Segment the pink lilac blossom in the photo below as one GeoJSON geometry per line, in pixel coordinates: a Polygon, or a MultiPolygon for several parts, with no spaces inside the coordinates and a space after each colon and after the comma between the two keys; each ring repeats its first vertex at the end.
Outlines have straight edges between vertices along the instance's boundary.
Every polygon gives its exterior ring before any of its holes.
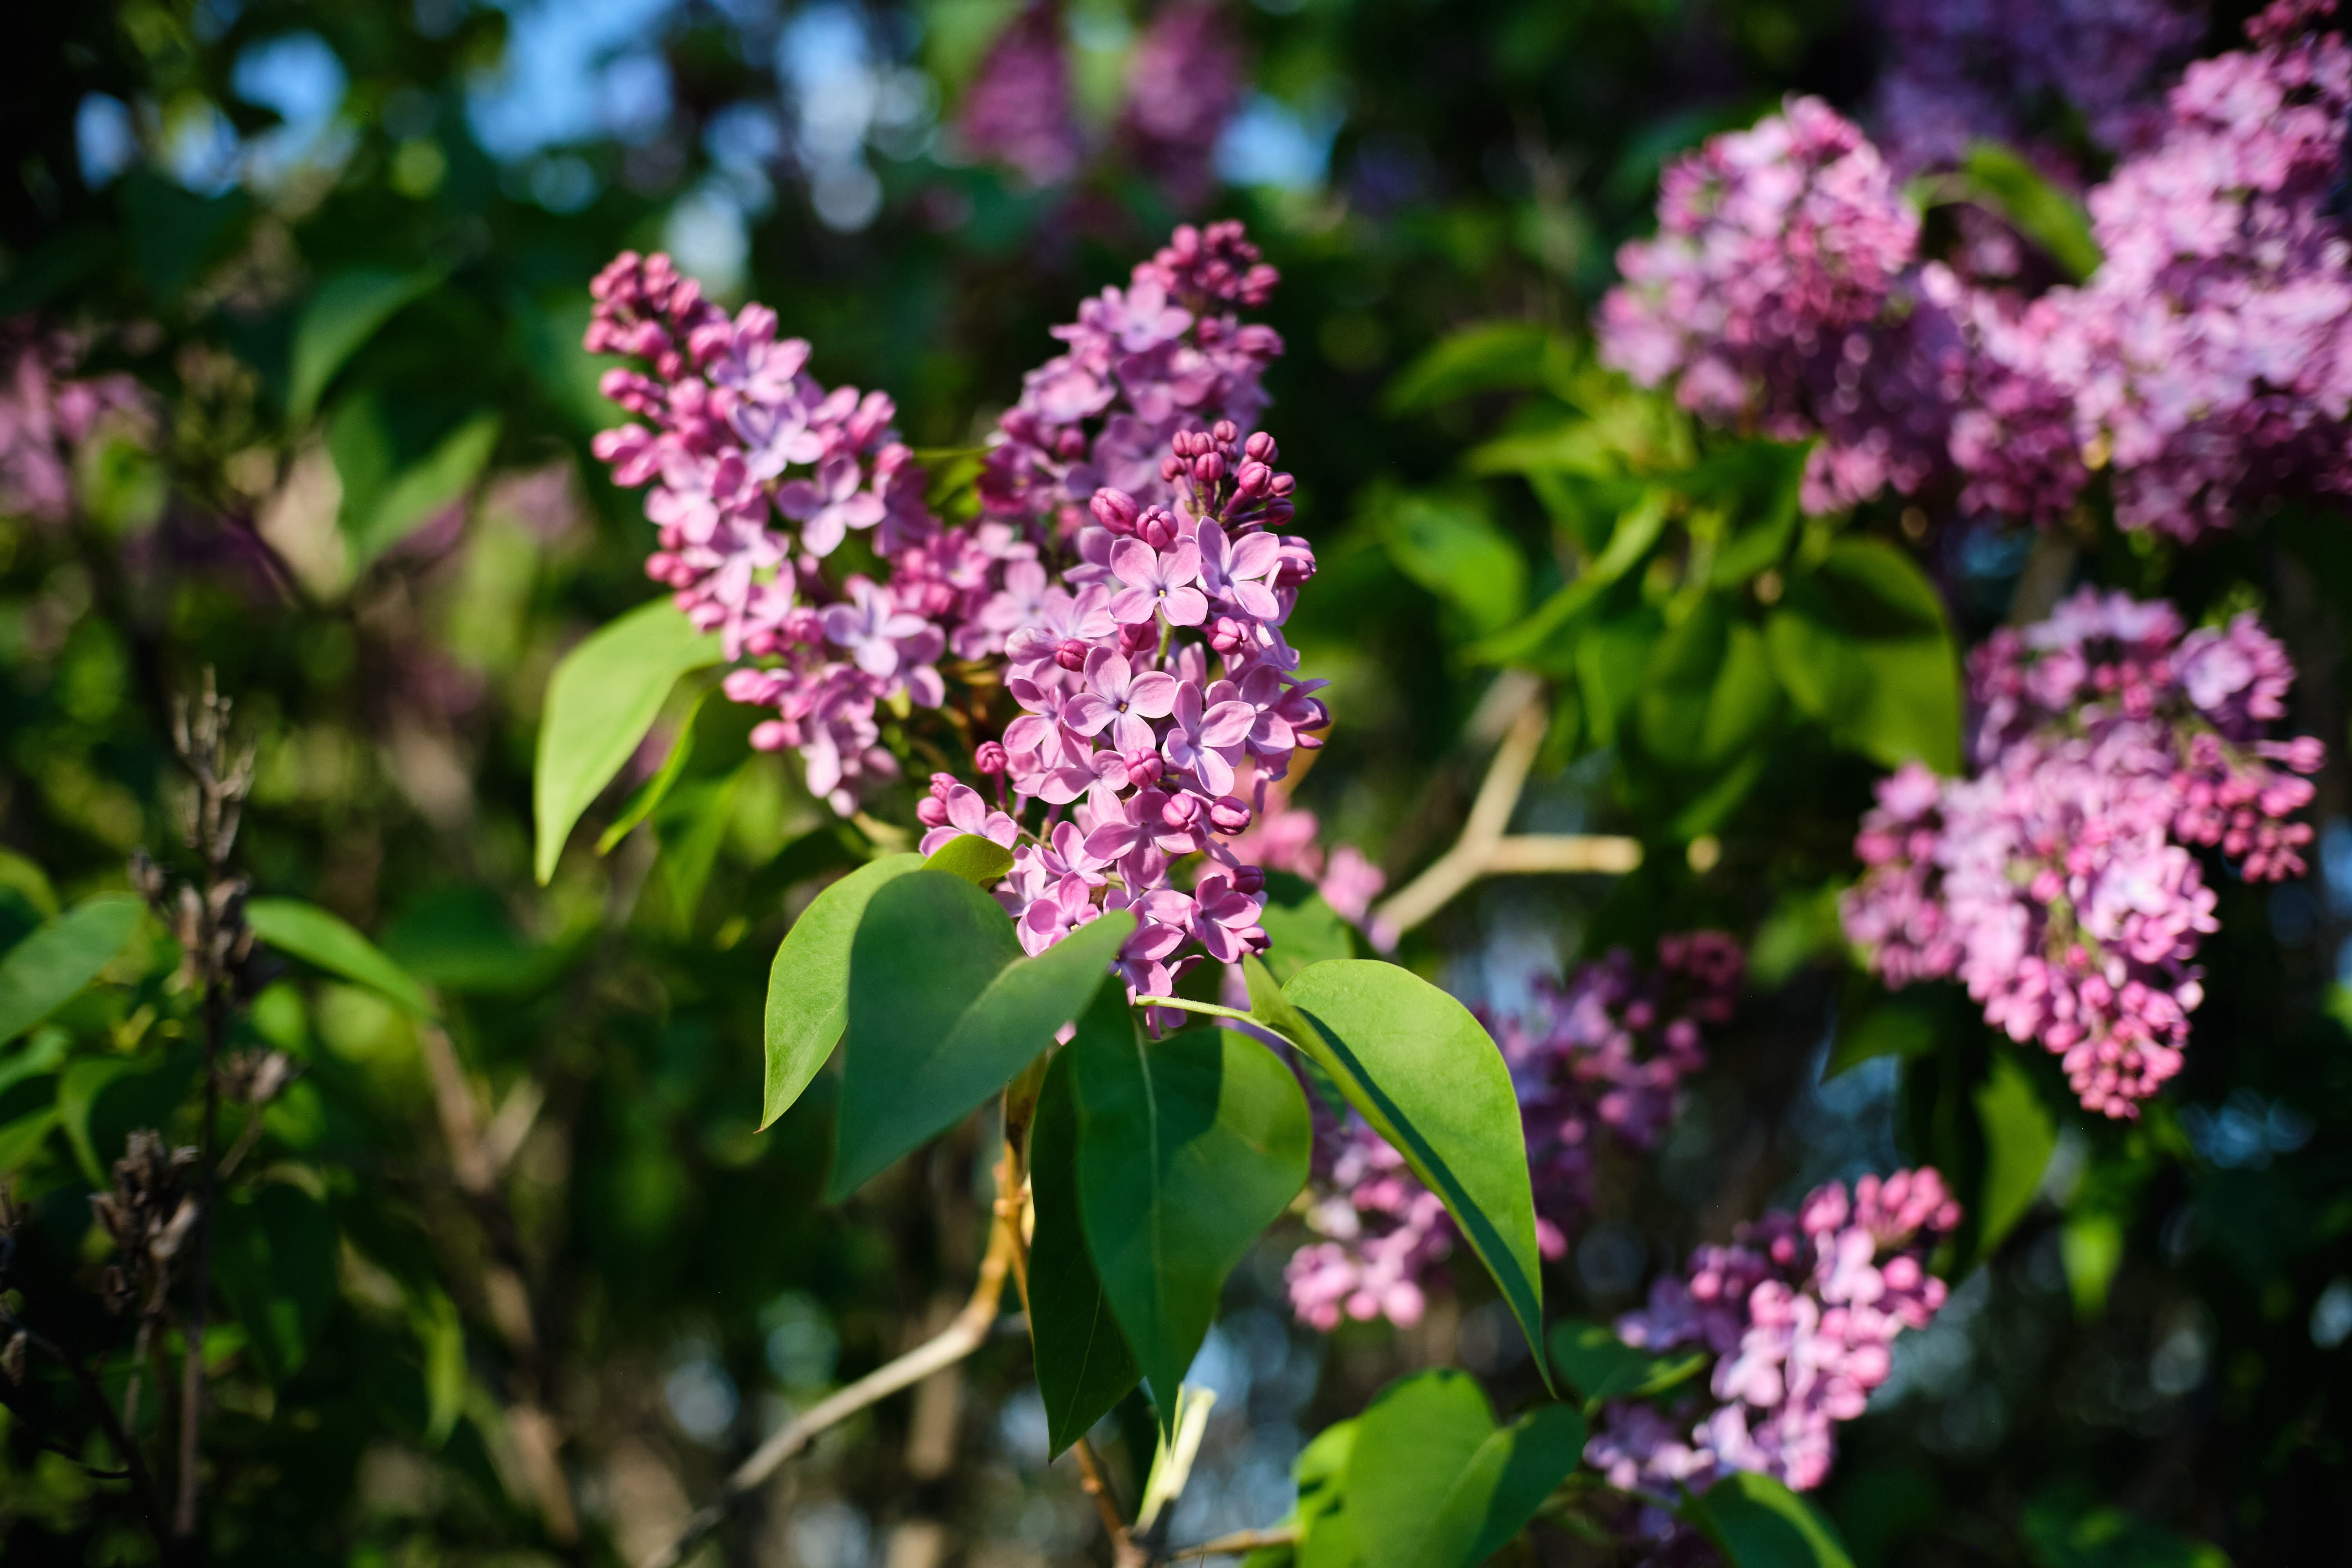
{"type": "Polygon", "coordinates": [[[1859,130],[1816,98],[1790,97],[1783,110],[1748,131],[1718,136],[1667,170],[1662,181],[1657,237],[1620,249],[1621,284],[1604,299],[1598,327],[1601,358],[1646,386],[1672,381],[1678,402],[1707,419],[1787,441],[1825,436],[1808,461],[1801,499],[1809,511],[1840,510],[1888,487],[1913,495],[1946,471],[1952,378],[1965,358],[1963,339],[1941,290],[1924,287],[1916,273],[1920,218],[1901,197],[1889,169],[1859,130]]]}
{"type": "Polygon", "coordinates": [[[1327,852],[1319,840],[1319,822],[1315,813],[1292,804],[1288,788],[1280,784],[1270,785],[1255,823],[1233,843],[1235,853],[1268,870],[1291,874],[1314,884],[1326,904],[1343,919],[1367,931],[1383,951],[1394,944],[1394,934],[1382,932],[1370,915],[1370,904],[1386,887],[1386,875],[1352,845],[1339,845],[1327,852]]]}
{"type": "MultiPolygon", "coordinates": [[[[1080,531],[1091,496],[1105,487],[1120,489],[1142,505],[1172,506],[1176,483],[1160,473],[1171,439],[1229,421],[1246,433],[1266,405],[1262,374],[1284,346],[1273,329],[1240,319],[1236,308],[1257,309],[1268,299],[1277,279],[1236,222],[1222,222],[1201,228],[1180,226],[1168,247],[1134,268],[1127,288],[1108,288],[1082,306],[1076,321],[1053,330],[1066,350],[1026,375],[1020,401],[1002,417],[980,483],[987,515],[1019,525],[1040,543],[1080,531]]],[[[1286,489],[1275,500],[1287,509],[1286,489]]]]}
{"type": "Polygon", "coordinates": [[[1280,342],[1209,306],[1263,300],[1276,280],[1235,224],[1181,229],[1124,291],[1108,290],[1063,337],[1075,348],[1030,380],[1066,384],[1099,370],[1118,389],[1065,420],[1055,446],[1079,448],[1049,477],[1065,490],[1088,475],[1080,421],[1114,405],[1095,452],[1164,429],[1160,449],[1119,468],[1143,494],[1097,484],[1085,510],[1000,504],[976,527],[944,528],[925,506],[923,475],[893,431],[887,396],[821,387],[807,373],[808,344],[775,337],[775,316],[756,305],[730,319],[660,258],[621,257],[596,281],[588,347],[639,362],[606,376],[606,393],[646,421],[600,435],[594,447],[623,485],[651,485],[646,510],[661,532],[648,568],[697,625],[724,635],[729,697],[777,710],[752,731],[753,744],[798,752],[811,789],[845,816],[898,767],[878,710],[903,722],[938,710],[996,798],[942,771],[917,806],[926,854],[961,833],[980,833],[1014,851],[1013,870],[996,890],[1032,954],[1109,910],[1133,910],[1138,922],[1118,965],[1136,994],[1165,994],[1191,966],[1264,950],[1264,873],[1231,848],[1299,750],[1316,747],[1328,717],[1281,631],[1316,562],[1307,541],[1274,531],[1295,510],[1273,437],[1234,423],[1265,405],[1255,377],[1280,342]],[[851,531],[866,533],[887,575],[826,571],[851,531]],[[1017,710],[995,739],[988,704],[1000,690],[1017,710]],[[951,671],[970,701],[946,710],[951,671]]]}
{"type": "MultiPolygon", "coordinates": [[[[1541,986],[1532,1011],[1494,1026],[1517,1092],[1533,1179],[1539,1245],[1547,1258],[1564,1255],[1569,1233],[1592,1207],[1596,1150],[1604,1139],[1633,1152],[1653,1147],[1672,1119],[1682,1081],[1706,1063],[1701,1027],[1721,1026],[1731,1015],[1744,967],[1742,950],[1724,932],[1696,931],[1660,940],[1657,966],[1643,973],[1622,948],[1580,968],[1566,984],[1541,986]]],[[[1354,1115],[1318,1130],[1317,1196],[1307,1224],[1322,1238],[1298,1249],[1285,1270],[1294,1313],[1325,1331],[1347,1319],[1417,1322],[1425,1307],[1427,1280],[1454,1248],[1456,1230],[1439,1200],[1410,1173],[1402,1155],[1354,1115]]]]}
{"type": "MultiPolygon", "coordinates": [[[[1861,1178],[1851,1191],[1835,1182],[1811,1192],[1795,1216],[1776,1211],[1739,1229],[1731,1244],[1696,1247],[1685,1275],[1655,1280],[1646,1307],[1617,1321],[1620,1339],[1655,1356],[1696,1347],[1716,1357],[1706,1386],[1712,1409],[1680,1408],[1674,1420],[1650,1406],[1621,1401],[1606,1405],[1585,1458],[1619,1490],[1669,1500],[1684,1487],[1699,1491],[1727,1469],[1765,1473],[1801,1491],[1820,1486],[1835,1460],[1835,1426],[1858,1415],[1892,1370],[1891,1343],[1904,1330],[1926,1328],[1947,1300],[1946,1286],[1925,1268],[1928,1253],[1960,1222],[1961,1210],[1932,1167],[1861,1178]]],[[[1654,1533],[1668,1524],[1662,1515],[1643,1521],[1654,1533]]]]}
{"type": "Polygon", "coordinates": [[[1956,165],[1977,139],[2028,145],[2055,112],[2073,108],[2095,142],[2115,152],[2139,152],[2162,131],[2159,82],[2195,50],[2206,32],[2206,6],[2192,0],[1880,0],[1874,8],[1886,39],[1887,59],[1875,89],[1873,119],[1889,163],[1902,174],[1956,165]]]}
{"type": "Polygon", "coordinates": [[[1218,0],[1175,0],[1158,10],[1138,44],[1128,69],[1127,99],[1121,112],[1120,134],[1136,166],[1154,180],[1171,205],[1181,210],[1197,207],[1214,191],[1213,155],[1220,134],[1240,102],[1244,62],[1218,0]]]}
{"type": "Polygon", "coordinates": [[[999,33],[968,89],[954,129],[965,153],[1010,165],[1034,187],[1058,184],[1075,173],[1081,158],[1081,138],[1074,112],[1060,6],[1052,0],[1033,0],[999,33]]]}
{"type": "Polygon", "coordinates": [[[2347,116],[2352,116],[2352,49],[2339,35],[2304,30],[2335,9],[2331,0],[2287,0],[2249,25],[2252,47],[2193,64],[2169,96],[2169,121],[2160,143],[2125,163],[2088,197],[2095,232],[2106,260],[2084,288],[2052,289],[1986,347],[2008,371],[2059,387],[2072,406],[2072,434],[2095,464],[2112,465],[2116,521],[2125,528],[2156,528],[2185,540],[2230,526],[2249,510],[2281,496],[2352,493],[2352,241],[2330,197],[2343,179],[2347,116]]]}
{"type": "Polygon", "coordinates": [[[2179,1070],[2202,984],[2195,959],[2203,937],[2219,929],[2198,850],[2216,849],[2249,881],[2278,880],[2301,874],[2311,826],[2292,818],[2310,803],[2324,749],[2315,739],[2269,740],[2294,672],[2284,648],[2248,614],[2224,626],[2185,630],[2171,606],[2084,588],[2038,625],[2000,630],[1970,656],[1971,697],[1979,710],[1969,777],[1941,780],[1915,763],[1884,782],[1855,841],[1865,874],[1842,904],[1845,931],[1889,985],[1954,976],[2015,1041],[2038,1040],[2061,1058],[2085,1107],[2125,1119],[2179,1070]]]}
{"type": "Polygon", "coordinates": [[[54,523],[64,521],[72,510],[74,454],[109,416],[138,414],[145,405],[142,393],[134,379],[120,374],[77,379],[72,374],[83,351],[71,335],[45,326],[28,316],[0,324],[0,513],[54,523]]]}

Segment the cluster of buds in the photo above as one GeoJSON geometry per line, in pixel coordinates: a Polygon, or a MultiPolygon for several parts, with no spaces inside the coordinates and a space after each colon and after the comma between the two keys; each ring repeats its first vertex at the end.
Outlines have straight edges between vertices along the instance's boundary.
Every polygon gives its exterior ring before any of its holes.
{"type": "Polygon", "coordinates": [[[192,1232],[201,1209],[189,1186],[200,1157],[194,1146],[167,1150],[157,1132],[144,1129],[130,1134],[124,1156],[113,1163],[111,1190],[89,1197],[91,1211],[122,1258],[106,1268],[102,1296],[110,1310],[119,1315],[137,1305],[142,1312],[156,1310],[169,1287],[180,1250],[192,1232]]]}

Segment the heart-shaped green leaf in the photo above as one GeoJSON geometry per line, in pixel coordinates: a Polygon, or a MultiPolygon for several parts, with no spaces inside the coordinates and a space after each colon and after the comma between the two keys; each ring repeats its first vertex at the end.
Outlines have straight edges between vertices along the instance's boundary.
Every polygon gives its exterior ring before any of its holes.
{"type": "Polygon", "coordinates": [[[1466,1373],[1440,1369],[1404,1378],[1385,1388],[1360,1417],[1348,1462],[1345,1501],[1365,1568],[1466,1568],[1487,1558],[1513,1538],[1579,1462],[1586,1435],[1583,1417],[1570,1405],[1547,1405],[1498,1430],[1485,1394],[1466,1373]]]}
{"type": "Polygon", "coordinates": [[[1086,1235],[1105,1294],[1167,1421],[1171,1396],[1207,1333],[1226,1277],[1261,1232],[1305,1185],[1312,1129],[1303,1093],[1286,1064],[1258,1042],[1230,1031],[1201,1028],[1153,1042],[1144,1037],[1120,995],[1108,991],[1087,1014],[1070,1047],[1078,1122],[1079,1202],[1086,1235]]]}
{"type": "Polygon", "coordinates": [[[1057,1031],[1081,1016],[1100,987],[1135,919],[1129,911],[1108,912],[1034,958],[1024,957],[1009,917],[994,900],[967,880],[938,871],[916,868],[875,890],[852,942],[845,1066],[835,1163],[827,1196],[837,1200],[963,1115],[1050,1046],[1057,1031]]]}
{"type": "Polygon", "coordinates": [[[541,726],[533,783],[535,829],[534,872],[541,884],[549,881],[572,826],[640,745],[679,677],[719,662],[723,653],[718,634],[698,632],[667,599],[641,605],[593,634],[564,657],[550,679],[541,726]]]}
{"type": "Polygon", "coordinates": [[[1538,1371],[1549,1382],[1541,1345],[1541,1288],[1531,1184],[1516,1094],[1500,1050],[1462,1003],[1397,965],[1369,961],[1330,961],[1309,966],[1277,991],[1265,968],[1252,960],[1245,963],[1254,1015],[1307,1051],[1447,1208],[1503,1291],[1529,1342],[1538,1371]]]}
{"type": "Polygon", "coordinates": [[[351,925],[328,910],[304,901],[288,899],[250,900],[245,907],[247,921],[262,942],[291,956],[373,990],[419,1018],[436,1016],[429,997],[415,980],[351,925]]]}
{"type": "Polygon", "coordinates": [[[802,911],[786,934],[772,963],[765,1006],[764,1048],[765,1066],[761,1131],[772,1125],[793,1104],[833,1050],[846,1026],[851,949],[856,931],[873,896],[883,885],[923,867],[922,858],[908,852],[875,860],[829,885],[802,911]]]}
{"type": "MultiPolygon", "coordinates": [[[[1138,1382],[1139,1369],[1104,1294],[1083,1234],[1079,1205],[1078,1134],[1068,1051],[1056,1053],[1048,1068],[1032,1124],[1029,1165],[1035,1217],[1028,1265],[1028,1306],[1037,1380],[1047,1415],[1050,1456],[1057,1457],[1118,1404],[1138,1382]]],[[[1124,1003],[1115,989],[1106,986],[1094,1006],[1124,1003]]]]}
{"type": "Polygon", "coordinates": [[[137,899],[124,895],[98,895],[35,930],[0,958],[0,1045],[35,1026],[91,982],[125,946],[144,919],[144,907],[137,899]]]}

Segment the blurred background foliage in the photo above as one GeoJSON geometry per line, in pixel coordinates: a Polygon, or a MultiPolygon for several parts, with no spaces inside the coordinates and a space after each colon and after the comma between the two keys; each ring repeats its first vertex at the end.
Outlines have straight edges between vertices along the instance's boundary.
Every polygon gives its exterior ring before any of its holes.
{"type": "MultiPolygon", "coordinates": [[[[238,861],[258,893],[311,900],[357,926],[431,992],[425,1016],[314,964],[280,965],[234,1027],[300,1069],[260,1119],[221,1250],[209,1542],[222,1563],[622,1562],[653,1550],[784,1414],[919,1340],[961,1300],[988,1194],[969,1128],[838,1208],[821,1208],[832,1079],[756,1136],[763,977],[789,915],[862,846],[714,700],[677,780],[633,833],[617,787],[540,888],[531,875],[530,760],[549,669],[584,633],[647,599],[645,522],[585,448],[614,415],[581,348],[588,277],[620,247],[667,248],[724,300],[762,299],[814,344],[818,376],[891,391],[910,441],[942,454],[976,446],[1076,304],[1200,208],[1241,216],[1283,272],[1272,414],[1323,566],[1290,627],[1337,720],[1300,800],[1402,882],[1453,841],[1491,744],[1499,666],[1549,681],[1556,715],[1516,826],[1638,836],[1634,875],[1492,879],[1410,934],[1400,956],[1476,1005],[1511,1006],[1535,972],[1705,923],[1750,942],[1750,996],[1656,1163],[1607,1173],[1603,1209],[1552,1273],[1555,1311],[1605,1320],[1697,1241],[1829,1177],[1933,1160],[1970,1202],[1948,1311],[1911,1337],[1822,1499],[1863,1564],[2297,1563],[2338,1536],[2352,1310],[2352,1077],[2336,954],[2352,926],[2352,835],[2339,762],[2322,781],[2323,866],[2274,893],[2227,885],[2188,1074],[2137,1125],[2093,1124],[2042,1055],[2000,1048],[1954,994],[1883,995],[1846,969],[1832,905],[1873,778],[1901,757],[1957,760],[1958,652],[2008,613],[2027,541],[1891,503],[1827,521],[1798,512],[1798,450],[1715,436],[1592,363],[1582,327],[1671,155],[1802,89],[1850,104],[1868,89],[1883,47],[1866,7],[1822,0],[1259,0],[1224,13],[1247,64],[1204,191],[1159,177],[1116,133],[1145,5],[1076,0],[1063,15],[1085,144],[1076,174],[1043,188],[958,153],[951,119],[1010,0],[785,5],[759,0],[205,0],[29,7],[1,64],[0,320],[36,316],[81,335],[85,373],[135,376],[146,403],[78,446],[69,516],[0,518],[0,948],[125,878],[131,849],[180,852],[168,712],[212,668],[258,759],[238,861]],[[471,1100],[487,1189],[460,1178],[442,1090],[471,1100]]],[[[1067,1461],[1051,1469],[1021,1333],[829,1436],[708,1552],[711,1562],[1013,1568],[1103,1552],[1067,1461]]],[[[134,1127],[187,1134],[194,1016],[168,942],[150,927],[89,989],[0,1048],[0,1162],[26,1207],[16,1281],[120,1385],[133,1328],[87,1291],[108,1251],[87,1205],[134,1127]]],[[[1177,1539],[1280,1518],[1304,1441],[1408,1367],[1467,1365],[1510,1404],[1533,1384],[1507,1316],[1473,1268],[1413,1331],[1352,1324],[1327,1341],[1289,1322],[1280,1231],[1237,1276],[1196,1376],[1222,1394],[1177,1539]]],[[[2297,651],[2302,726],[2341,746],[2342,520],[2310,518],[2196,556],[2108,536],[2102,570],[2200,616],[2260,604],[2297,651]]],[[[0,1431],[0,1541],[10,1563],[152,1560],[70,1384],[52,1370],[9,1392],[0,1431]]],[[[1547,1563],[1612,1555],[1556,1520],[1511,1551],[1547,1563]]],[[[693,709],[686,689],[635,776],[649,773],[693,709]]]]}

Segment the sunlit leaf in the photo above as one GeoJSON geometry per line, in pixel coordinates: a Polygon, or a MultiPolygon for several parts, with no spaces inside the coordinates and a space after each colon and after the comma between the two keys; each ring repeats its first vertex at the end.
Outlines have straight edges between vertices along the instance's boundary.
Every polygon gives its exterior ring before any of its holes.
{"type": "Polygon", "coordinates": [[[550,879],[572,825],[641,744],[673,687],[684,674],[719,663],[722,647],[718,635],[698,633],[668,599],[651,601],[600,629],[566,655],[550,680],[541,725],[534,773],[535,874],[542,885],[550,879]]]}
{"type": "Polygon", "coordinates": [[[1853,1560],[1831,1522],[1807,1500],[1770,1476],[1733,1469],[1685,1503],[1684,1513],[1710,1537],[1736,1568],[1853,1568],[1853,1560]]]}
{"type": "Polygon", "coordinates": [[[1079,1017],[1108,975],[1108,967],[1134,924],[1130,911],[1108,912],[1034,958],[1024,957],[1009,917],[992,897],[959,877],[917,868],[874,891],[852,942],[842,1096],[828,1197],[841,1199],[902,1155],[952,1124],[1050,1046],[1057,1030],[1079,1017]]]}
{"type": "Polygon", "coordinates": [[[1979,1197],[1971,1209],[1978,1222],[1974,1249],[1978,1257],[1989,1257],[2033,1202],[2056,1142],[2056,1124],[2024,1069],[2008,1051],[1995,1051],[1988,1079],[1977,1087],[1973,1098],[1985,1143],[1985,1171],[1979,1197]]]}
{"type": "Polygon", "coordinates": [[[261,941],[280,952],[373,990],[419,1018],[433,1018],[436,1012],[420,984],[352,927],[331,912],[300,900],[273,898],[249,900],[246,906],[247,920],[261,941]]]}
{"type": "Polygon", "coordinates": [[[332,377],[384,322],[410,302],[437,285],[442,275],[433,270],[401,271],[374,268],[358,268],[333,275],[318,284],[310,292],[296,321],[290,353],[288,418],[295,426],[307,422],[332,377]]]}
{"type": "Polygon", "coordinates": [[[1619,1397],[1646,1397],[1681,1384],[1706,1365],[1709,1358],[1704,1352],[1684,1352],[1656,1357],[1626,1343],[1604,1325],[1566,1319],[1553,1327],[1549,1339],[1554,1363],[1563,1379],[1590,1404],[1619,1397]]]}
{"type": "Polygon", "coordinates": [[[923,867],[920,856],[909,853],[877,859],[830,885],[805,908],[788,931],[772,963],[765,1006],[765,1073],[760,1128],[765,1131],[793,1105],[832,1052],[847,1023],[851,945],[868,902],[882,885],[923,867]]]}
{"type": "Polygon", "coordinates": [[[1306,1182],[1312,1130],[1304,1096],[1290,1068],[1262,1044],[1229,1030],[1199,1028],[1156,1041],[1147,1039],[1115,986],[1097,996],[1069,1048],[1077,1115],[1079,1207],[1103,1290],[1166,1421],[1171,1397],[1207,1333],[1226,1277],[1264,1228],[1283,1212],[1306,1182]]]}
{"type": "Polygon", "coordinates": [[[983,889],[992,888],[1011,869],[1013,860],[1012,851],[982,836],[961,833],[926,858],[925,868],[960,878],[983,889]]]}
{"type": "Polygon", "coordinates": [[[1466,1568],[1484,1561],[1517,1535],[1546,1499],[1577,1466],[1586,1436],[1584,1418],[1571,1406],[1549,1405],[1498,1430],[1486,1395],[1473,1378],[1457,1371],[1441,1368],[1403,1378],[1383,1389],[1358,1420],[1346,1470],[1346,1503],[1365,1568],[1466,1568]]]}

